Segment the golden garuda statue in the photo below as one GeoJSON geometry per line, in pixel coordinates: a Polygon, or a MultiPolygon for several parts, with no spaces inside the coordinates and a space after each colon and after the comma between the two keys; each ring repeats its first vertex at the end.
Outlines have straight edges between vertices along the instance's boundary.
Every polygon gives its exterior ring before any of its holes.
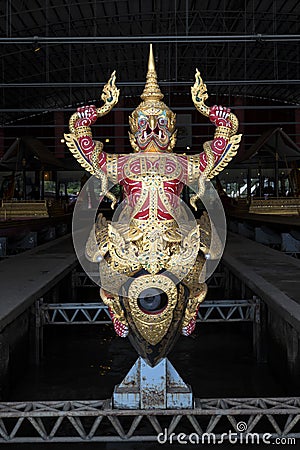
{"type": "Polygon", "coordinates": [[[211,227],[208,215],[204,214],[199,221],[190,223],[180,198],[183,187],[196,182],[197,190],[189,201],[196,210],[196,200],[200,198],[205,187],[204,181],[210,179],[223,170],[236,153],[241,137],[237,132],[238,121],[228,108],[220,106],[207,107],[205,101],[208,97],[206,86],[197,69],[194,84],[191,90],[194,106],[216,126],[214,138],[203,145],[204,151],[196,155],[172,154],[176,141],[176,116],[163,101],[163,95],[158,84],[152,48],[151,45],[145,87],[141,96],[142,101],[129,118],[130,128],[129,137],[133,152],[128,154],[111,154],[103,151],[103,143],[93,139],[91,128],[98,118],[109,112],[118,101],[119,91],[115,84],[115,71],[101,93],[104,105],[99,109],[92,105],[79,108],[69,121],[70,134],[65,134],[67,145],[74,156],[86,170],[101,180],[103,194],[112,200],[112,208],[116,203],[116,198],[108,189],[109,182],[122,185],[124,195],[123,212],[120,220],[109,222],[100,214],[92,230],[86,246],[86,258],[99,264],[101,283],[100,295],[103,301],[108,306],[115,330],[122,337],[128,336],[140,355],[153,367],[167,354],[180,332],[185,335],[191,334],[195,327],[198,309],[206,294],[205,273],[206,257],[213,257],[210,240],[211,227]]]}

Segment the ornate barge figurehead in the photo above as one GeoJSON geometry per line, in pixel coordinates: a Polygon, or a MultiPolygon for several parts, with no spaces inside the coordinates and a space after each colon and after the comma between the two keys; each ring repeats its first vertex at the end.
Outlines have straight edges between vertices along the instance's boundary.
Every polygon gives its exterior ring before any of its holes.
{"type": "Polygon", "coordinates": [[[94,225],[86,246],[86,256],[90,261],[99,262],[101,285],[100,296],[108,308],[117,334],[122,337],[128,336],[139,354],[153,367],[170,351],[180,333],[188,335],[194,331],[199,306],[206,296],[206,260],[220,258],[222,245],[218,240],[218,233],[211,239],[214,226],[205,212],[197,222],[190,210],[179,198],[184,185],[198,184],[198,189],[189,201],[196,210],[196,202],[205,190],[205,180],[209,180],[223,169],[236,153],[241,136],[236,134],[238,121],[228,108],[220,106],[207,107],[205,101],[208,97],[206,87],[197,70],[195,83],[192,89],[192,97],[195,107],[216,126],[214,138],[203,145],[203,151],[196,155],[172,154],[176,141],[176,116],[162,100],[163,96],[158,84],[151,45],[145,87],[141,96],[142,101],[129,117],[130,127],[129,137],[134,153],[124,154],[111,154],[103,151],[103,143],[94,140],[90,127],[97,119],[111,110],[118,100],[119,92],[115,85],[115,72],[103,89],[102,99],[105,105],[98,109],[93,105],[82,107],[70,119],[70,134],[64,136],[71,151],[84,168],[100,179],[102,183],[102,193],[111,199],[113,208],[117,200],[108,189],[108,180],[123,187],[124,198],[118,219],[108,222],[100,213],[94,225]]]}

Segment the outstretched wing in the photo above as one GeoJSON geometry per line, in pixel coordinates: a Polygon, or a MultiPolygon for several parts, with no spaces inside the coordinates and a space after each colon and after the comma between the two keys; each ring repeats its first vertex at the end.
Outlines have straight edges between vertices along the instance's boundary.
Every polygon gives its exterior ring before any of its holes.
{"type": "Polygon", "coordinates": [[[87,158],[82,151],[78,142],[74,134],[64,134],[64,137],[67,145],[70,151],[82,167],[93,175],[95,175],[95,172],[91,163],[87,158]]]}
{"type": "Polygon", "coordinates": [[[222,171],[224,170],[224,169],[236,154],[239,147],[242,135],[243,134],[238,134],[230,137],[229,142],[225,151],[220,159],[214,168],[212,169],[207,177],[209,179],[211,179],[222,171]]]}

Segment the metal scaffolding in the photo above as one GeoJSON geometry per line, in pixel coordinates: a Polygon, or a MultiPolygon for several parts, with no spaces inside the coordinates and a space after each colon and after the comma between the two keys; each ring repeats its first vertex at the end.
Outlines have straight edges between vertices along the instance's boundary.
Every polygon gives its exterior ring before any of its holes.
{"type": "MultiPolygon", "coordinates": [[[[84,303],[44,303],[41,299],[37,305],[37,314],[39,318],[38,322],[42,325],[77,325],[94,324],[98,325],[102,324],[111,323],[107,306],[100,302],[84,303]]],[[[259,300],[255,298],[247,300],[243,299],[239,300],[206,300],[200,307],[198,313],[197,322],[229,322],[246,321],[253,322],[257,313],[259,316],[259,300]]]]}
{"type": "MultiPolygon", "coordinates": [[[[82,303],[78,302],[62,303],[46,303],[40,298],[35,305],[35,361],[38,365],[44,353],[44,326],[49,325],[103,325],[112,323],[110,317],[107,306],[100,302],[96,302],[82,303]]],[[[264,338],[262,331],[260,315],[261,305],[261,301],[257,296],[251,299],[225,300],[207,300],[200,306],[197,316],[197,322],[248,322],[252,323],[253,335],[253,351],[257,359],[261,361],[261,355],[262,341],[264,338]]],[[[87,287],[91,285],[88,277],[82,276],[78,277],[76,272],[72,274],[75,280],[82,282],[81,286],[87,287]]],[[[223,277],[216,277],[216,283],[223,283],[223,277]]]]}
{"type": "Polygon", "coordinates": [[[154,441],[162,443],[162,439],[176,441],[183,432],[187,439],[192,436],[204,442],[221,443],[220,439],[226,440],[233,432],[240,442],[261,443],[263,438],[271,443],[279,443],[278,438],[283,442],[296,443],[296,438],[300,438],[300,398],[252,398],[212,399],[196,399],[194,409],[180,410],[122,410],[112,409],[110,400],[78,401],[20,402],[0,403],[0,443],[77,442],[133,442],[154,441]]]}

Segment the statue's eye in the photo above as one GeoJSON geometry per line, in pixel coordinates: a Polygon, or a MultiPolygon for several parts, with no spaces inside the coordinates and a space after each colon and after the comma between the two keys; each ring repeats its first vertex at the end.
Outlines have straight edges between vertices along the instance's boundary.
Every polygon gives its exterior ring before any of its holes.
{"type": "Polygon", "coordinates": [[[140,124],[138,125],[142,127],[146,125],[146,118],[142,118],[144,117],[140,118],[138,122],[140,124]]]}
{"type": "Polygon", "coordinates": [[[165,126],[167,125],[167,119],[163,117],[160,117],[158,121],[160,125],[165,126]]]}

